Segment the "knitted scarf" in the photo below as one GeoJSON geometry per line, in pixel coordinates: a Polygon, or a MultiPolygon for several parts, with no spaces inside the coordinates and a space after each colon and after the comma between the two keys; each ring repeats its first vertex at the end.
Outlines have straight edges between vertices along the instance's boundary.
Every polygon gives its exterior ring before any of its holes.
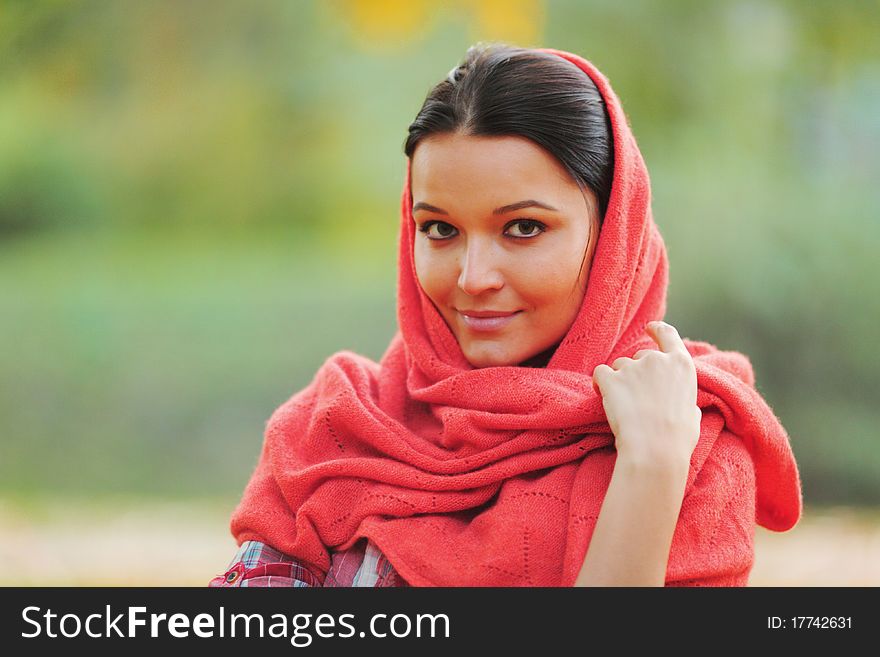
{"type": "MultiPolygon", "coordinates": [[[[572,586],[582,565],[615,463],[614,440],[590,376],[596,366],[656,345],[644,332],[647,322],[664,318],[668,278],[665,246],[651,215],[649,175],[623,110],[607,79],[590,62],[570,53],[544,49],[573,63],[594,81],[605,102],[613,133],[614,169],[612,189],[582,307],[545,367],[471,367],[439,312],[421,288],[415,275],[409,168],[402,195],[398,267],[397,312],[399,328],[379,363],[345,350],[328,357],[309,385],[280,406],[268,421],[259,462],[232,517],[231,530],[237,541],[260,540],[294,557],[319,575],[328,571],[331,551],[346,549],[363,536],[371,539],[412,586],[572,586]]],[[[754,386],[753,370],[747,357],[699,341],[684,340],[696,366],[702,423],[668,560],[666,584],[745,585],[753,562],[754,522],[777,532],[791,528],[800,518],[802,503],[799,475],[786,432],[754,386]]]]}

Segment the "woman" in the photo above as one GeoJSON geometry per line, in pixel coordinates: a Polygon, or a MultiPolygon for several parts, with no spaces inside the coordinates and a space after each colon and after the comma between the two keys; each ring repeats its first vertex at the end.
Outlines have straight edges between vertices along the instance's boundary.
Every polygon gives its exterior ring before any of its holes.
{"type": "Polygon", "coordinates": [[[231,530],[241,547],[230,568],[211,585],[396,586],[746,585],[752,564],[754,523],[782,532],[797,523],[802,505],[799,476],[786,433],[755,389],[752,368],[745,356],[679,337],[675,328],[661,321],[666,307],[667,263],[663,242],[651,216],[649,177],[621,106],[605,77],[590,63],[568,52],[497,47],[470,48],[464,62],[431,91],[409,131],[399,239],[398,331],[379,364],[347,351],[331,355],[310,385],[281,406],[268,422],[261,459],[232,518],[231,530]]]}

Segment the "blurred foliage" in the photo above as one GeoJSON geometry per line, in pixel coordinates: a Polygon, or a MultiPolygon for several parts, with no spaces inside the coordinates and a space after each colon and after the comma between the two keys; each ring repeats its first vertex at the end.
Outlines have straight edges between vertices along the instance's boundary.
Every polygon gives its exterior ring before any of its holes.
{"type": "Polygon", "coordinates": [[[671,271],[668,319],[685,335],[750,355],[761,391],[790,432],[808,502],[880,503],[877,319],[880,315],[874,255],[880,236],[880,8],[876,2],[592,2],[532,0],[434,3],[423,0],[117,2],[111,1],[0,1],[0,305],[0,493],[234,494],[242,488],[258,455],[264,423],[275,406],[306,384],[327,355],[345,348],[379,359],[394,331],[395,253],[405,131],[427,93],[478,39],[568,49],[593,60],[606,74],[621,97],[651,172],[654,215],[668,245],[671,271]]]}

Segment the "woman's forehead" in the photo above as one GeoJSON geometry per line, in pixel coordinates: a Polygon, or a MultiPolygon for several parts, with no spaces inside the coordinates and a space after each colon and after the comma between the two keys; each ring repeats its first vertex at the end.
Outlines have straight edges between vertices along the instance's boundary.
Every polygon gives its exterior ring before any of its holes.
{"type": "Polygon", "coordinates": [[[567,205],[581,198],[580,188],[560,163],[544,149],[528,139],[513,136],[491,137],[455,134],[431,135],[418,144],[414,152],[410,169],[413,204],[421,202],[440,207],[475,203],[490,205],[494,208],[526,199],[538,199],[552,206],[567,205]]]}

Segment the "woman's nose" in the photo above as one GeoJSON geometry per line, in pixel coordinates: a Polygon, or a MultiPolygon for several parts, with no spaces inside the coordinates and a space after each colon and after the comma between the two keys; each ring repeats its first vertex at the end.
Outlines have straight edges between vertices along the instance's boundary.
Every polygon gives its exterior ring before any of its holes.
{"type": "Polygon", "coordinates": [[[504,280],[502,274],[499,269],[497,259],[493,257],[491,245],[485,244],[470,244],[465,252],[458,282],[459,287],[468,295],[475,296],[487,290],[503,288],[504,280]]]}

